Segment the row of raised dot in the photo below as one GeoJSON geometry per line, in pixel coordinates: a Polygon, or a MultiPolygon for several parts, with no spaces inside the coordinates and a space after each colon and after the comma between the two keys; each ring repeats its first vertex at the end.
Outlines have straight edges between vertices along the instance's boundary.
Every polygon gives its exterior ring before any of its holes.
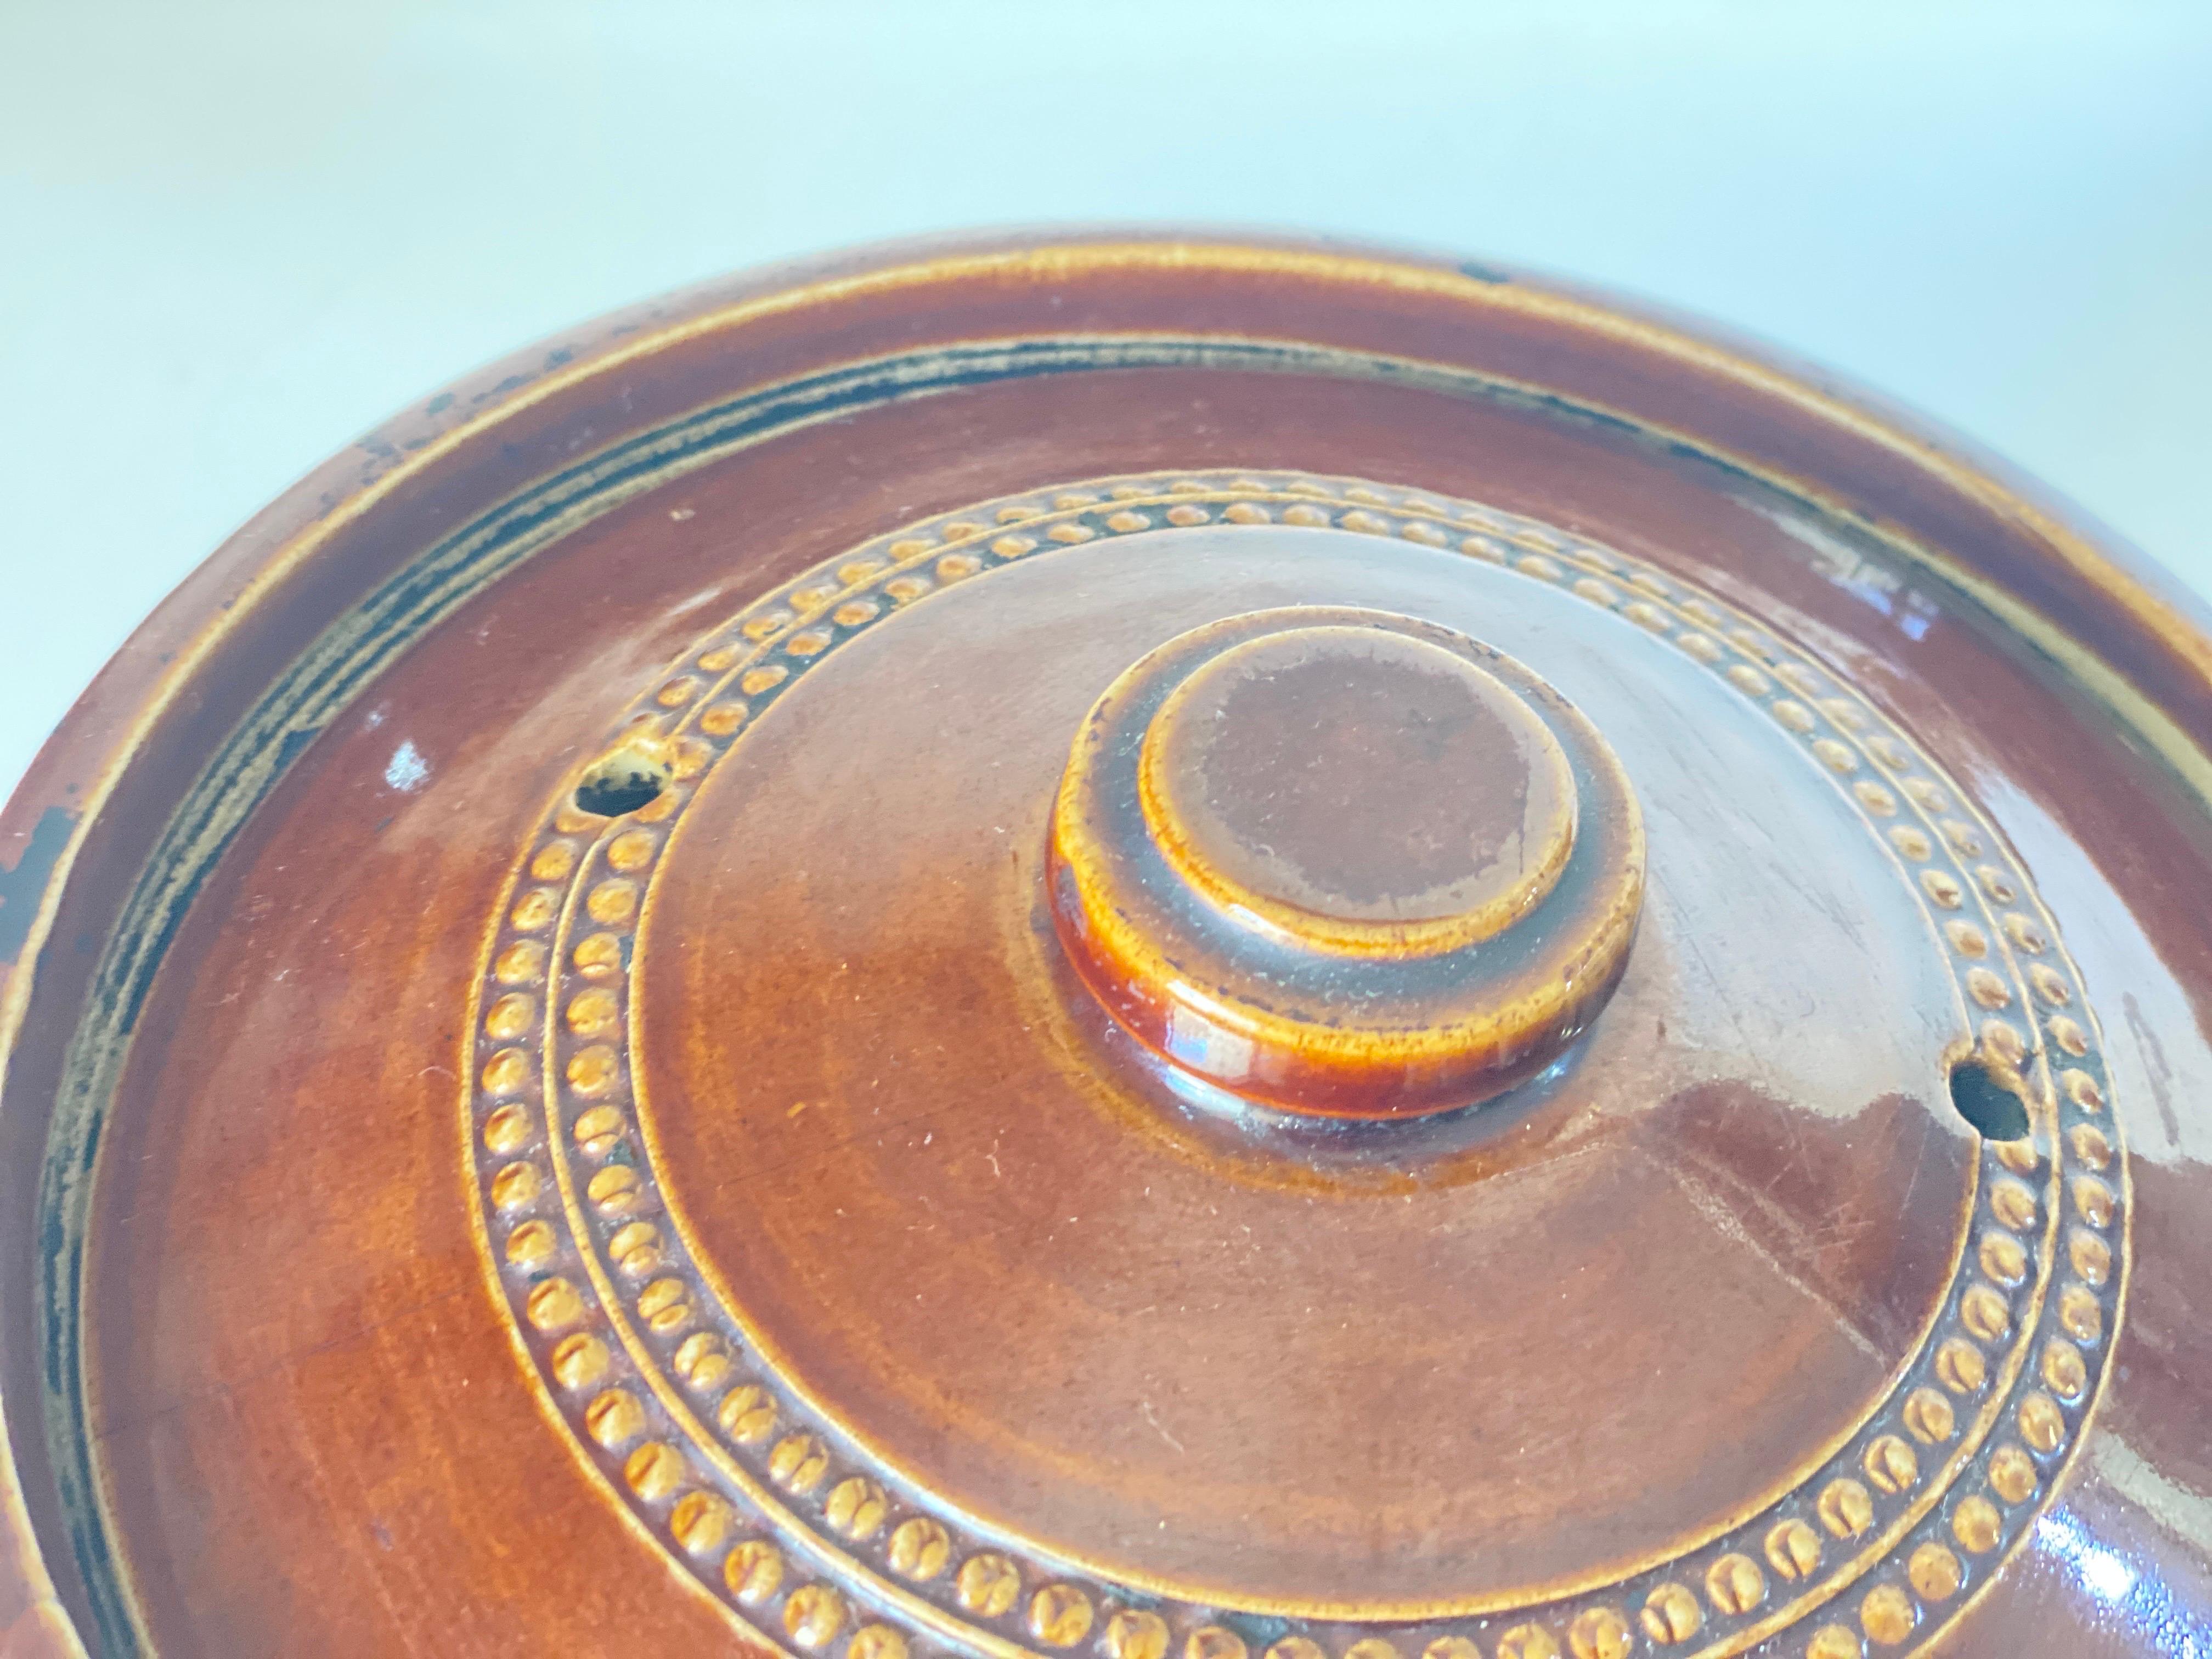
{"type": "Polygon", "coordinates": [[[717,1410],[717,1421],[732,1439],[741,1445],[757,1445],[764,1442],[775,1425],[775,1410],[767,1393],[757,1385],[745,1385],[733,1389],[723,1398],[717,1410]]]}
{"type": "Polygon", "coordinates": [[[511,1157],[525,1150],[535,1133],[534,1114],[529,1107],[520,1102],[507,1102],[494,1109],[486,1117],[481,1133],[486,1149],[502,1156],[511,1157]]]}
{"type": "Polygon", "coordinates": [[[665,1263],[659,1229],[653,1223],[635,1219],[617,1229],[608,1243],[607,1253],[618,1269],[632,1278],[641,1278],[659,1269],[665,1263]]]}
{"type": "Polygon", "coordinates": [[[1724,654],[1723,648],[1708,635],[1693,630],[1677,635],[1675,643],[1695,659],[1710,665],[1718,663],[1724,654]]]}
{"type": "Polygon", "coordinates": [[[863,1476],[852,1476],[839,1483],[831,1492],[824,1507],[825,1518],[833,1529],[854,1541],[865,1541],[880,1529],[888,1514],[889,1498],[881,1486],[863,1476]]]}
{"type": "Polygon", "coordinates": [[[534,1201],[542,1188],[542,1176],[534,1163],[525,1160],[507,1164],[496,1172],[490,1182],[490,1195],[495,1207],[504,1212],[519,1211],[534,1201]]]}
{"type": "MultiPolygon", "coordinates": [[[[726,1379],[734,1370],[735,1362],[726,1340],[715,1333],[701,1331],[686,1337],[672,1358],[672,1366],[682,1380],[700,1389],[710,1389],[726,1379]]],[[[648,1246],[634,1254],[655,1254],[648,1246]]],[[[642,1269],[628,1269],[631,1271],[649,1271],[649,1267],[642,1269]]]]}
{"type": "Polygon", "coordinates": [[[636,1170],[629,1164],[611,1164],[597,1171],[586,1185],[586,1198],[604,1214],[612,1217],[629,1216],[647,1206],[647,1200],[636,1170]]]}
{"type": "Polygon", "coordinates": [[[1793,698],[1776,699],[1770,707],[1770,711],[1775,719],[1786,728],[1800,735],[1809,735],[1816,729],[1817,720],[1812,710],[1803,703],[1793,698]]]}
{"type": "Polygon", "coordinates": [[[981,1618],[997,1618],[1010,1610],[1020,1591],[1020,1575],[1014,1563],[1002,1553],[987,1553],[970,1557],[962,1564],[955,1580],[955,1595],[964,1610],[981,1618]]]}
{"type": "MultiPolygon", "coordinates": [[[[2059,1305],[2061,1327],[2077,1342],[2091,1346],[2102,1340],[2104,1326],[2101,1304],[2086,1285],[2070,1284],[2062,1291],[2059,1305]]],[[[2081,1253],[2077,1249],[2075,1255],[2078,1268],[2081,1253]]],[[[2106,1270],[2101,1264],[2096,1264],[2100,1273],[2106,1270]]]]}
{"type": "Polygon", "coordinates": [[[816,1437],[802,1432],[792,1434],[779,1441],[769,1455],[766,1468],[771,1480],[795,1495],[804,1496],[817,1485],[830,1466],[827,1447],[816,1437]]]}
{"type": "MultiPolygon", "coordinates": [[[[1736,629],[1729,636],[1738,648],[1772,665],[1772,672],[1809,696],[1820,683],[1800,665],[1783,659],[1769,640],[1748,629],[1736,629]]],[[[1815,757],[1838,776],[1847,776],[1859,769],[1859,758],[1850,746],[1830,737],[1814,737],[1810,746],[1815,757]]],[[[1777,721],[1800,735],[1811,736],[1818,728],[1813,712],[1802,702],[1784,698],[1770,705],[1777,721]]],[[[1726,678],[1747,696],[1765,696],[1774,688],[1765,675],[1748,664],[1737,664],[1726,670],[1726,678]]],[[[1894,811],[1894,799],[1878,784],[1863,780],[1855,787],[1855,793],[1869,809],[1886,815],[1894,811]]],[[[1722,653],[1717,645],[1703,635],[1686,634],[1677,641],[1702,662],[1717,664],[1722,653]]],[[[1892,835],[1911,858],[1932,856],[1932,849],[1917,830],[1898,830],[1892,835]]],[[[1923,887],[1941,903],[1944,884],[1956,887],[1942,872],[1923,872],[1923,887]]],[[[1884,738],[1897,767],[1906,763],[1902,750],[1884,738]]]]}
{"type": "Polygon", "coordinates": [[[2077,1161],[2090,1171],[2102,1173],[2113,1163],[2114,1154],[2111,1140],[2096,1124],[2085,1122],[2074,1127],[2068,1138],[2077,1161]]]}
{"type": "Polygon", "coordinates": [[[2080,1401],[2087,1388],[2087,1368],[2079,1351],[2056,1337],[2045,1346],[2039,1373],[2051,1393],[2068,1401],[2080,1401]]]}
{"type": "Polygon", "coordinates": [[[1976,966],[1968,969],[1966,977],[1966,988],[1973,1000],[1986,1010],[1996,1011],[2008,1007],[2012,1000],[2010,992],[2000,977],[1986,967],[1976,966]]]}
{"type": "Polygon", "coordinates": [[[594,1043],[575,1052],[569,1058],[563,1072],[568,1085],[576,1094],[589,1098],[601,1096],[611,1090],[620,1078],[620,1059],[610,1045],[594,1043]]]}
{"type": "Polygon", "coordinates": [[[526,992],[512,992],[497,998],[486,1011],[483,1027],[486,1035],[498,1041],[510,1042],[528,1033],[534,1022],[537,1007],[536,1000],[526,992]]]}
{"type": "Polygon", "coordinates": [[[611,878],[597,883],[586,896],[586,912],[593,921],[610,927],[626,926],[636,912],[637,890],[635,882],[620,878],[611,878]]]}
{"type": "Polygon", "coordinates": [[[757,614],[748,618],[741,623],[739,631],[746,638],[756,642],[764,641],[796,621],[795,616],[788,611],[776,609],[757,614]]]}
{"type": "MultiPolygon", "coordinates": [[[[781,1620],[784,1633],[803,1650],[819,1650],[836,1640],[854,1614],[843,1596],[828,1584],[815,1583],[796,1587],[784,1601],[781,1620]]],[[[737,1542],[722,1561],[722,1577],[732,1595],[743,1606],[764,1609],[772,1606],[787,1571],[782,1553],[766,1539],[753,1538],[737,1542]]],[[[705,1494],[688,1494],[672,1514],[672,1530],[681,1541],[697,1540],[697,1547],[711,1551],[727,1528],[726,1504],[705,1494]],[[684,1510],[696,1496],[702,1501],[692,1511],[684,1510]]],[[[872,1623],[856,1629],[846,1649],[848,1659],[907,1659],[907,1639],[891,1626],[872,1623]]]]}
{"type": "Polygon", "coordinates": [[[1897,1435],[1881,1435],[1870,1443],[1863,1456],[1862,1465],[1875,1486],[1887,1495],[1900,1495],[1917,1482],[1918,1461],[1910,1443],[1897,1435]]]}
{"type": "Polygon", "coordinates": [[[1816,1512],[1831,1534],[1844,1540],[1863,1534],[1873,1525],[1874,1513],[1871,1497],[1859,1482],[1847,1477],[1832,1480],[1823,1490],[1815,1503],[1816,1512]]]}
{"type": "Polygon", "coordinates": [[[2113,1221],[2117,1202],[2111,1189],[2102,1180],[2092,1176],[2081,1176],[2073,1182],[2071,1191],[2077,1216],[2091,1226],[2101,1231],[2108,1229],[2113,1221]]]}
{"type": "Polygon", "coordinates": [[[609,1103],[591,1107],[580,1115],[572,1127],[572,1134],[580,1150],[594,1159],[604,1159],[621,1141],[628,1124],[620,1109],[609,1103]]]}
{"type": "Polygon", "coordinates": [[[681,1279],[665,1278],[650,1282],[640,1293],[636,1303],[639,1316],[654,1334],[667,1338],[683,1329],[692,1318],[689,1286],[681,1279]]]}
{"type": "MultiPolygon", "coordinates": [[[[546,1281],[531,1291],[526,1314],[541,1329],[555,1329],[581,1316],[581,1296],[568,1281],[546,1281]]],[[[643,1447],[626,1469],[626,1476],[641,1495],[661,1495],[680,1471],[675,1451],[666,1447],[643,1447]]],[[[610,1394],[586,1418],[601,1443],[622,1443],[642,1424],[633,1395],[610,1394]]],[[[580,1036],[598,1036],[613,1026],[617,1011],[607,994],[586,994],[570,1001],[568,1021],[580,1036]]],[[[488,1022],[495,1036],[522,1036],[536,1012],[530,998],[510,998],[496,1006],[488,1022]]],[[[641,1297],[641,1313],[664,1326],[669,1314],[681,1314],[681,1286],[661,1280],[641,1297]]],[[[590,907],[603,921],[628,921],[635,902],[629,884],[605,884],[590,907]]],[[[535,857],[532,872],[544,880],[561,880],[573,868],[573,842],[555,842],[535,857]]],[[[519,925],[541,927],[550,921],[554,894],[526,894],[514,917],[519,925]]],[[[634,838],[610,852],[617,869],[644,867],[653,850],[650,838],[634,838]]],[[[515,1255],[539,1255],[550,1243],[550,1228],[537,1220],[518,1231],[515,1255]]],[[[504,965],[512,981],[542,968],[542,948],[528,943],[504,965]]],[[[503,1179],[507,1197],[533,1197],[538,1182],[532,1167],[519,1166],[503,1179]]],[[[611,1109],[594,1109],[609,1118],[605,1125],[590,1112],[577,1125],[577,1137],[586,1145],[605,1139],[603,1130],[620,1118],[611,1109]]],[[[510,1050],[506,1060],[490,1073],[493,1082],[520,1082],[506,1074],[518,1070],[526,1058],[510,1050]]],[[[692,693],[692,684],[672,684],[660,702],[681,702],[692,693]]],[[[519,1110],[492,1132],[493,1141],[512,1139],[519,1110]]],[[[864,622],[875,610],[870,605],[865,616],[848,607],[837,622],[864,622]]],[[[792,1633],[811,1620],[794,1609],[792,1633]]],[[[733,730],[740,714],[720,721],[733,730]]]]}
{"type": "Polygon", "coordinates": [[[509,1232],[504,1253],[510,1265],[526,1269],[540,1268],[551,1259],[557,1247],[557,1238],[550,1224],[542,1218],[533,1218],[517,1224],[509,1232]]]}
{"type": "Polygon", "coordinates": [[[591,1038],[610,1035],[618,1030],[621,1024],[621,1005],[614,991],[604,987],[592,987],[572,996],[563,1013],[570,1030],[580,1037],[591,1038]]]}
{"type": "MultiPolygon", "coordinates": [[[[1494,1650],[1498,1659],[1562,1659],[1568,1651],[1577,1659],[1622,1659],[1633,1650],[1633,1632],[1627,1620],[1613,1608],[1601,1607],[1586,1610],[1570,1626],[1565,1649],[1542,1625],[1522,1624],[1503,1632],[1494,1650]]],[[[1116,1612],[1104,1626],[1098,1645],[1108,1659],[1163,1659],[1170,1641],[1167,1624],[1157,1614],[1139,1608],[1116,1612]]],[[[1183,1659],[1249,1659],[1251,1648],[1241,1633],[1225,1626],[1208,1624],[1190,1631],[1182,1645],[1183,1659]]],[[[1484,1659],[1484,1649],[1466,1636],[1445,1635],[1431,1639],[1420,1650],[1421,1659],[1484,1659]]],[[[1279,1638],[1264,1650],[1264,1659],[1328,1659],[1328,1650],[1309,1636],[1291,1635],[1279,1638]]],[[[1401,1650],[1385,1637],[1371,1636],[1353,1639],[1341,1650],[1341,1659],[1401,1659],[1401,1650]]],[[[1054,1586],[1039,1592],[1031,1607],[1031,1631],[1044,1635],[1038,1603],[1045,1613],[1057,1613],[1062,1605],[1058,1594],[1067,1587],[1054,1586]]],[[[1069,1637],[1065,1645],[1081,1639],[1081,1632],[1069,1637]]]]}
{"type": "MultiPolygon", "coordinates": [[[[617,1036],[622,1022],[617,993],[603,984],[586,988],[569,1000],[563,1011],[566,1024],[578,1036],[588,1039],[617,1036]]],[[[571,1087],[587,1100],[607,1095],[619,1077],[619,1060],[613,1048],[602,1042],[589,1042],[569,1057],[565,1070],[571,1087]]],[[[571,1127],[575,1141],[587,1157],[605,1158],[618,1146],[628,1126],[620,1109],[611,1103],[586,1107],[571,1127]]],[[[586,1186],[586,1197],[604,1212],[619,1216],[637,1209],[646,1200],[635,1170],[617,1164],[598,1171],[586,1186]]],[[[586,896],[586,911],[596,922],[623,927],[635,917],[637,884],[619,875],[596,884],[586,896]]],[[[575,945],[572,960],[583,977],[604,981],[620,975],[623,948],[617,935],[604,931],[588,935],[575,945]]],[[[608,864],[618,872],[642,870],[658,850],[659,838],[650,830],[632,829],[615,837],[605,852],[608,864]]],[[[647,1311],[647,1322],[668,1330],[689,1314],[673,1312],[665,1292],[647,1311]]],[[[674,792],[665,792],[652,805],[662,810],[638,815],[663,819],[676,804],[674,792]]],[[[513,1082],[524,1068],[510,1062],[487,1085],[513,1082]]],[[[530,953],[530,960],[542,968],[543,947],[530,953]]],[[[530,916],[515,918],[518,923],[537,920],[534,905],[530,916]]],[[[549,1228],[543,1253],[551,1254],[549,1228]]]]}

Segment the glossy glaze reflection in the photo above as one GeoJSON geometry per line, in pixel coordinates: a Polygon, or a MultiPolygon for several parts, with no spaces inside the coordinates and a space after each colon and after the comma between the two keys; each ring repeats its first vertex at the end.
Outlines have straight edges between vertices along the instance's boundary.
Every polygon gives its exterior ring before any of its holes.
{"type": "Polygon", "coordinates": [[[682,301],[458,390],[285,501],[125,654],[0,821],[0,864],[49,886],[6,981],[0,1259],[33,1264],[0,1322],[0,1383],[33,1578],[0,1581],[9,1641],[211,1654],[607,1651],[635,1644],[902,1659],[967,1651],[1216,1659],[1486,1659],[1743,1647],[1764,1656],[2183,1650],[2207,1628],[2203,1329],[2207,939],[2209,680],[2197,625],[2039,504],[1941,447],[1721,347],[1534,285],[1326,249],[1073,240],[883,258],[682,301]],[[1249,611],[1318,603],[1412,615],[1507,652],[1589,717],[1632,781],[1649,832],[1644,913],[1612,1001],[1536,1075],[1476,1110],[1336,1127],[1194,1085],[1109,1017],[1069,964],[1046,902],[1049,804],[1083,716],[1118,674],[1178,634],[1249,611]],[[2028,1097],[2030,1138],[1978,1144],[1947,1097],[1962,1062],[2028,1097]],[[575,800],[596,764],[635,749],[651,798],[611,818],[575,800]]]}
{"type": "MultiPolygon", "coordinates": [[[[1159,645],[1115,679],[1081,721],[1054,797],[1044,884],[1068,958],[1109,1012],[1175,1068],[1276,1109],[1328,1117],[1400,1118],[1471,1105],[1535,1075],[1584,1032],[1620,981],[1643,901],[1645,846],[1635,793],[1601,735],[1556,690],[1510,658],[1432,622],[1354,608],[1310,606],[1233,613],[1159,645]]],[[[1226,506],[1261,509],[1249,491],[1226,506]]]]}

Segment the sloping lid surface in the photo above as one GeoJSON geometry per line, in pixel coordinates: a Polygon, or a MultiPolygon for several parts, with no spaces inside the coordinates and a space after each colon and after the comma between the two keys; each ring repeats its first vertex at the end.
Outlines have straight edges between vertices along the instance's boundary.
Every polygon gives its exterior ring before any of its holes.
{"type": "Polygon", "coordinates": [[[2188,1298],[2211,1267],[2207,636],[2187,607],[1979,460],[1703,336],[1484,269],[1285,245],[1079,239],[872,255],[683,297],[439,396],[272,507],[153,620],[46,752],[8,815],[5,1376],[29,1651],[535,1654],[738,1647],[864,1659],[1070,1652],[1121,1659],[1615,1659],[1629,1654],[2179,1653],[2212,1632],[2212,1340],[2188,1298]]]}

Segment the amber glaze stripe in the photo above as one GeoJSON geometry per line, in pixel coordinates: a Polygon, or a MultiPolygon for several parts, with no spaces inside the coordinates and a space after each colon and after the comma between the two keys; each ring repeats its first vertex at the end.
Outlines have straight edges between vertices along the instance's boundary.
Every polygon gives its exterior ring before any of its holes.
{"type": "MultiPolygon", "coordinates": [[[[233,626],[333,536],[427,468],[520,410],[685,339],[840,298],[965,277],[1080,273],[1123,266],[1241,271],[1401,289],[1559,321],[1711,370],[1799,406],[1940,477],[1970,500],[2030,532],[2065,566],[2111,600],[2202,686],[2212,687],[2212,645],[2139,580],[2052,517],[1929,443],[1746,356],[1563,295],[1468,277],[1443,269],[1352,256],[1234,246],[1129,243],[962,255],[831,279],[722,307],[550,374],[437,436],[283,545],[256,572],[224,615],[214,616],[144,695],[138,714],[91,783],[73,837],[57,860],[0,1006],[0,1037],[11,1049],[29,1002],[33,974],[75,858],[122,773],[162,714],[220,649],[233,626]]],[[[1997,602],[1991,586],[1898,533],[1868,526],[1804,482],[1764,472],[1691,439],[1679,441],[1690,451],[1871,529],[1899,554],[1998,611],[2151,744],[2202,799],[2212,803],[2212,769],[2200,747],[2156,702],[2057,625],[2027,607],[1997,602]]],[[[54,1139],[75,1145],[75,1158],[49,1158],[40,1209],[52,1215],[57,1196],[82,1219],[98,1126],[83,1124],[88,1104],[83,1087],[70,1086],[55,1105],[54,1139]]],[[[82,1380],[73,1360],[55,1367],[51,1335],[46,1369],[49,1408],[82,1421],[82,1380]]],[[[75,1085],[94,1067],[93,1094],[104,1096],[121,1056],[79,1035],[66,1073],[75,1085]]],[[[41,1322],[50,1321],[73,1291],[57,1283],[55,1255],[68,1256],[71,1285],[81,1263],[81,1238],[42,1262],[41,1322]]],[[[136,998],[117,1022],[116,979],[103,966],[92,1000],[109,1039],[126,1037],[136,998]]],[[[229,812],[195,864],[203,874],[244,814],[229,812]]],[[[1606,419],[1604,412],[1564,396],[1537,394],[1556,409],[1606,419]]],[[[1494,377],[1464,369],[1441,373],[1502,393],[1511,388],[1494,377]]],[[[82,1500],[94,1483],[64,1472],[66,1455],[57,1457],[57,1477],[82,1500]]],[[[104,1540],[86,1534],[65,1492],[71,1534],[105,1556],[104,1540]]],[[[1385,361],[1371,355],[1310,349],[1322,359],[1385,361]]],[[[337,709],[289,732],[303,744],[337,709]]],[[[279,751],[262,781],[257,800],[290,756],[279,751]]],[[[29,1517],[10,1501],[10,1527],[27,1536],[29,1517]]],[[[64,1317],[64,1347],[74,1348],[74,1314],[64,1317]]],[[[1651,434],[1650,424],[1612,416],[1627,428],[1651,434]]],[[[235,753],[235,740],[219,752],[208,774],[235,753]]],[[[204,798],[197,787],[171,826],[204,798]]],[[[471,585],[438,608],[441,615],[476,589],[471,585]]],[[[197,877],[169,908],[179,915],[197,877]]],[[[174,848],[167,836],[148,871],[174,848]]]]}

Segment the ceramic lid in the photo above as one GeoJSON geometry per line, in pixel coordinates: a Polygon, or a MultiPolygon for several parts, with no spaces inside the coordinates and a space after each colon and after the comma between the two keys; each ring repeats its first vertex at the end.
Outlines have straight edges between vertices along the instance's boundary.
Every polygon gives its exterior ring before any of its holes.
{"type": "Polygon", "coordinates": [[[1287,242],[1076,236],[878,252],[725,284],[612,320],[428,400],[280,501],[178,593],[88,694],[0,820],[5,1394],[20,1650],[234,1655],[747,1650],[871,1658],[1074,1653],[1121,1659],[1617,1659],[1630,1654],[2143,1653],[2212,1640],[2212,1339],[2190,1297],[2212,1265],[2204,1006],[2212,984],[2212,644],[2193,606],[1978,457],[1730,343],[1487,267],[1287,242]]]}

